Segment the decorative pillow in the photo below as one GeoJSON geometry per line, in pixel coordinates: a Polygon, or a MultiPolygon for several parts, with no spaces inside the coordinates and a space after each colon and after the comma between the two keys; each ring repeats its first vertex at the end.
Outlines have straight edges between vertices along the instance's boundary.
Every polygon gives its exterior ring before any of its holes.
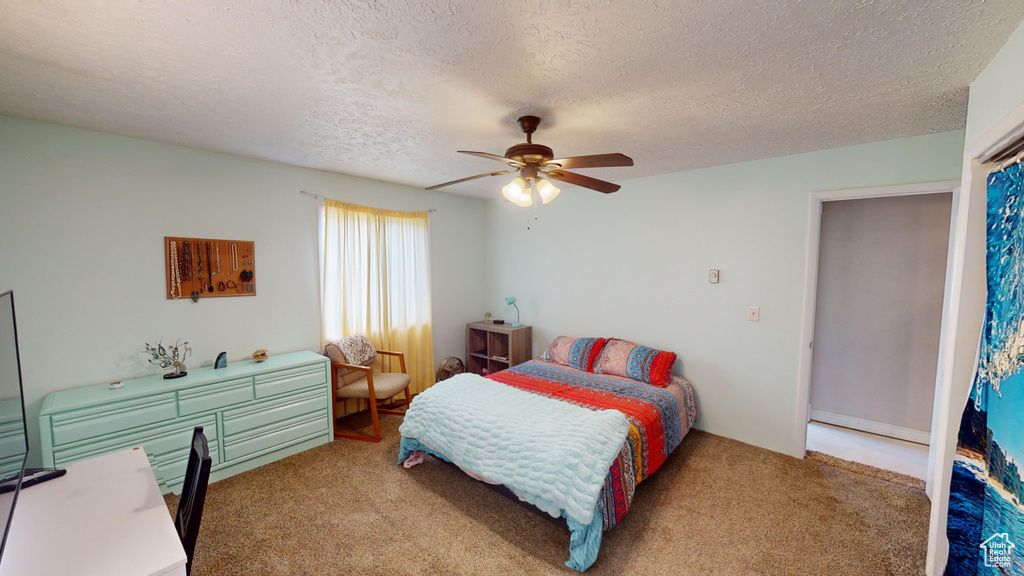
{"type": "Polygon", "coordinates": [[[657,350],[631,342],[617,339],[611,339],[607,343],[594,364],[593,371],[598,373],[622,376],[661,387],[666,387],[671,381],[671,370],[677,357],[675,353],[657,350]]]}
{"type": "Polygon", "coordinates": [[[333,343],[341,350],[349,364],[364,364],[366,360],[376,358],[376,350],[368,338],[362,335],[355,335],[343,338],[333,343]]]}
{"type": "MultiPolygon", "coordinates": [[[[350,336],[328,344],[324,348],[322,354],[329,357],[332,363],[340,363],[372,366],[376,358],[376,350],[365,336],[350,336]]],[[[339,371],[337,386],[342,387],[362,379],[365,375],[362,371],[344,369],[339,371]]]]}
{"type": "Polygon", "coordinates": [[[558,336],[544,353],[543,360],[550,362],[568,366],[581,371],[590,371],[595,360],[608,340],[603,338],[575,338],[564,336],[558,336]]]}

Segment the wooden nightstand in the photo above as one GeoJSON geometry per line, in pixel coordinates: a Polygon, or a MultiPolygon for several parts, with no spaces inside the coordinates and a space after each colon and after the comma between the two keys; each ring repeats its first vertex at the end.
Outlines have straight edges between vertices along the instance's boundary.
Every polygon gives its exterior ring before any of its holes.
{"type": "Polygon", "coordinates": [[[477,374],[491,374],[522,363],[532,359],[532,326],[513,327],[509,324],[494,324],[486,322],[467,323],[466,334],[466,371],[477,374]]]}

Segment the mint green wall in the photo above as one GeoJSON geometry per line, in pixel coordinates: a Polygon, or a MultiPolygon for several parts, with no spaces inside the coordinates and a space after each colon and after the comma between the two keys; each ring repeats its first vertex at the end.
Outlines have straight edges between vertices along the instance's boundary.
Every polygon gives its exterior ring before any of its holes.
{"type": "Polygon", "coordinates": [[[1024,73],[1021,73],[1024,60],[1024,22],[1015,31],[982,73],[971,83],[965,141],[969,145],[1022,102],[1024,98],[1024,73]]]}
{"type": "Polygon", "coordinates": [[[810,191],[958,178],[963,132],[954,132],[627,181],[622,192],[607,196],[568,186],[554,203],[538,208],[540,219],[527,232],[525,211],[500,201],[488,202],[378,182],[0,116],[0,286],[17,291],[31,422],[41,397],[50,391],[156,372],[137,353],[144,341],[190,339],[196,354],[191,363],[208,364],[221,349],[234,361],[263,346],[276,353],[319,346],[315,201],[297,191],[306,190],[352,202],[405,210],[439,208],[431,217],[435,358],[463,354],[463,322],[480,318],[485,310],[505,316],[504,295],[517,295],[525,323],[533,324],[536,354],[557,334],[597,334],[627,338],[680,353],[677,369],[698,387],[703,429],[792,454],[799,330],[807,229],[806,215],[810,191]],[[194,303],[164,299],[162,237],[168,235],[255,239],[261,280],[259,296],[194,303]],[[761,323],[744,320],[748,305],[761,306],[761,323]],[[707,269],[721,268],[722,283],[707,284],[707,269]]]}
{"type": "Polygon", "coordinates": [[[223,349],[231,362],[247,357],[258,347],[277,353],[320,347],[316,199],[299,193],[299,189],[351,202],[399,210],[439,209],[431,215],[435,356],[464,355],[464,323],[477,318],[483,305],[483,231],[484,201],[374,181],[0,116],[0,287],[15,289],[32,443],[37,441],[35,422],[42,396],[52,391],[160,372],[139,354],[144,342],[189,340],[194,352],[187,365],[209,365],[223,349]],[[255,240],[259,284],[257,297],[174,302],[165,299],[163,243],[164,235],[255,240]]]}
{"type": "MultiPolygon", "coordinates": [[[[964,132],[957,131],[625,181],[620,192],[607,195],[568,186],[553,203],[537,208],[539,219],[527,230],[527,210],[499,201],[491,202],[487,214],[487,304],[497,317],[508,317],[503,297],[516,295],[524,323],[534,326],[534,352],[538,354],[558,335],[619,337],[679,353],[676,371],[691,380],[697,392],[701,429],[782,452],[797,455],[803,447],[795,444],[797,376],[808,225],[809,193],[816,191],[959,179],[964,132]],[[747,306],[761,307],[759,323],[746,321],[747,306]],[[708,269],[721,269],[721,283],[708,284],[708,269]]],[[[599,170],[583,171],[599,177],[599,170]]]]}

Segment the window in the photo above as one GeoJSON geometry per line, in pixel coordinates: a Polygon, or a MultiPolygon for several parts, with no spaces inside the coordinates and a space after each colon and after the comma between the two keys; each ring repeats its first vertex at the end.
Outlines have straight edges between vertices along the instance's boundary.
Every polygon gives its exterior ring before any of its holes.
{"type": "Polygon", "coordinates": [[[432,336],[428,214],[424,212],[399,212],[349,204],[327,199],[322,209],[320,254],[322,337],[325,344],[346,336],[360,334],[367,336],[377,349],[404,351],[407,369],[411,377],[410,392],[417,393],[434,383],[432,336]]]}

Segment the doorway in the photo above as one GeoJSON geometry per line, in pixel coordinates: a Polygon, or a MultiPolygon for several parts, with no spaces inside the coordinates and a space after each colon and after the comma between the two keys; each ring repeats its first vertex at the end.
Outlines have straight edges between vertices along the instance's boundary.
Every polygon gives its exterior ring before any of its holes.
{"type": "Polygon", "coordinates": [[[952,209],[957,181],[813,193],[809,221],[808,276],[805,287],[804,334],[805,349],[801,359],[800,396],[802,415],[798,432],[805,448],[922,478],[926,478],[929,436],[934,410],[942,305],[946,291],[952,209]]]}

